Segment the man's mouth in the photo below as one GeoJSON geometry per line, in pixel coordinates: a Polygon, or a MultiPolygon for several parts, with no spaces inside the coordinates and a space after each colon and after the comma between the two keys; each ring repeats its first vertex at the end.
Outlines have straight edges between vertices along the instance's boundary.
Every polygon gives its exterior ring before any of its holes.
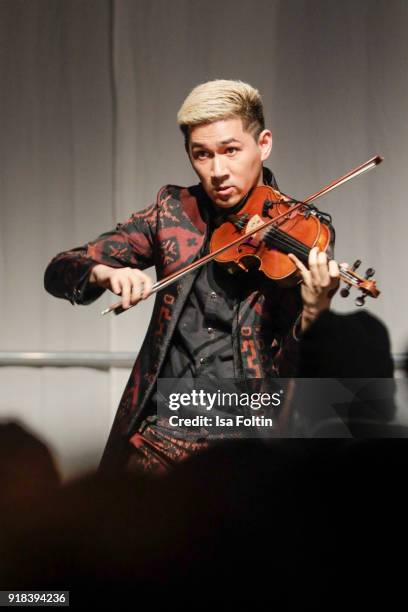
{"type": "Polygon", "coordinates": [[[233,187],[229,186],[225,186],[227,187],[221,187],[216,189],[216,192],[220,194],[221,195],[225,195],[230,193],[233,191],[233,187]]]}

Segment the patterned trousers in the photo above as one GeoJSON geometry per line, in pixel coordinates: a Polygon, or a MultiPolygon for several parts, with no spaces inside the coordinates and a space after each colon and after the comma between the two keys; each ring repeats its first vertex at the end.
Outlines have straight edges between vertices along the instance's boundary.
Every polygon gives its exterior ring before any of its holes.
{"type": "Polygon", "coordinates": [[[149,417],[143,421],[139,429],[130,439],[131,447],[125,470],[128,472],[142,474],[150,476],[160,476],[169,472],[179,463],[194,454],[210,446],[210,441],[200,436],[200,432],[175,430],[174,428],[170,428],[165,420],[149,417]]]}

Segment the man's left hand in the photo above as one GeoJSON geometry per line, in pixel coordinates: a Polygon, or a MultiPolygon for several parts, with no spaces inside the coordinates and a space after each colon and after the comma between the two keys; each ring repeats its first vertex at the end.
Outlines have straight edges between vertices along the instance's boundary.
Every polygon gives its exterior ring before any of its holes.
{"type": "Polygon", "coordinates": [[[339,286],[340,275],[339,266],[335,260],[328,261],[326,253],[322,251],[317,247],[313,247],[310,251],[308,261],[309,270],[293,253],[288,255],[291,260],[295,264],[301,275],[303,280],[301,289],[301,293],[303,302],[303,308],[301,320],[301,328],[302,332],[306,330],[313,321],[325,310],[329,309],[331,301],[339,286]]]}

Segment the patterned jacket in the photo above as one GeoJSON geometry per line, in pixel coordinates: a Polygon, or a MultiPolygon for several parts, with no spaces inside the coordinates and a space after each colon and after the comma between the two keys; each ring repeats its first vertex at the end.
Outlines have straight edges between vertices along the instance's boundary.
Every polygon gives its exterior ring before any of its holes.
{"type": "MultiPolygon", "coordinates": [[[[186,188],[167,184],[159,192],[154,203],[145,209],[135,213],[125,222],[117,225],[115,230],[104,233],[94,240],[80,247],[61,253],[54,257],[46,269],[44,282],[46,290],[56,297],[68,299],[73,304],[90,304],[106,290],[88,283],[90,271],[98,262],[115,268],[132,267],[143,269],[155,265],[158,281],[197,259],[206,243],[208,200],[200,184],[186,188]]],[[[238,303],[233,316],[232,335],[235,368],[241,380],[273,376],[290,377],[295,371],[298,349],[294,326],[302,308],[299,286],[289,289],[282,288],[267,278],[264,284],[248,295],[246,299],[238,303]]],[[[139,423],[145,406],[152,394],[185,301],[198,271],[189,274],[156,294],[152,317],[142,347],[134,365],[119,405],[100,466],[100,470],[113,470],[118,467],[129,440],[139,423]]]]}

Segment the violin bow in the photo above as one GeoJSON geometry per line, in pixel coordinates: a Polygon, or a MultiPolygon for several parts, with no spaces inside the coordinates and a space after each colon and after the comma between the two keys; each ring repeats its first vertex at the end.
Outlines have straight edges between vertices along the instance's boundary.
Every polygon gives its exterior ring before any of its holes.
{"type": "MultiPolygon", "coordinates": [[[[364,163],[358,166],[344,175],[328,184],[328,185],[304,200],[294,205],[290,209],[258,226],[239,237],[227,245],[225,245],[214,251],[191,263],[181,270],[175,272],[160,281],[154,283],[149,296],[157,292],[180,279],[185,275],[204,265],[226,250],[245,241],[252,235],[274,225],[285,217],[292,213],[297,209],[325,195],[331,191],[362,174],[374,168],[383,161],[383,157],[378,154],[364,163]]],[[[349,286],[352,285],[370,294],[375,298],[380,293],[375,286],[375,281],[368,280],[359,276],[351,269],[340,268],[340,275],[349,286]]],[[[130,305],[127,309],[123,308],[121,302],[118,302],[101,311],[101,315],[105,315],[113,311],[117,315],[137,305],[140,302],[130,305]]]]}

